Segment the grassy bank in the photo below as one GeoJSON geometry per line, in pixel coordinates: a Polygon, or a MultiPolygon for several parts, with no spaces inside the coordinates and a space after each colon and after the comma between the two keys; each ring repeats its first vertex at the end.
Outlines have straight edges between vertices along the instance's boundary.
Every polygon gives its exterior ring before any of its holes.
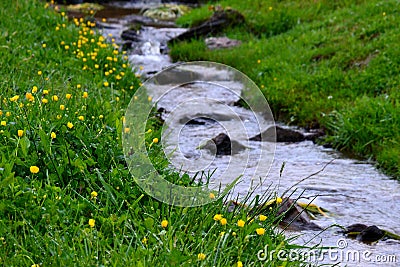
{"type": "MultiPolygon", "coordinates": [[[[224,63],[241,70],[257,83],[269,102],[276,119],[292,124],[308,127],[321,127],[326,129],[329,135],[326,141],[330,142],[337,148],[367,158],[373,158],[388,174],[400,178],[400,79],[398,74],[400,70],[400,52],[397,46],[399,39],[400,7],[399,2],[394,0],[384,1],[274,1],[227,0],[214,2],[213,6],[230,7],[244,13],[247,23],[226,30],[220,34],[243,41],[239,47],[229,49],[209,51],[202,40],[178,43],[172,47],[171,54],[174,60],[209,60],[224,63]]],[[[213,14],[209,4],[179,19],[179,23],[184,26],[196,25],[213,14]]]]}
{"type": "MultiPolygon", "coordinates": [[[[284,262],[276,259],[276,254],[291,247],[283,235],[275,231],[275,209],[269,209],[248,217],[244,209],[228,210],[221,200],[200,208],[180,208],[162,204],[144,194],[130,176],[125,163],[120,140],[124,111],[134,92],[140,87],[140,80],[133,73],[124,55],[112,41],[112,36],[108,41],[96,33],[94,23],[81,20],[69,20],[64,12],[54,12],[51,6],[43,2],[30,0],[0,1],[0,75],[0,140],[0,265],[8,266],[237,266],[258,265],[257,252],[266,246],[276,252],[264,263],[269,266],[299,266],[300,262],[284,262]]],[[[165,159],[160,156],[158,143],[159,133],[155,123],[150,123],[146,138],[151,159],[171,181],[180,179],[177,175],[165,169],[165,159]]]]}

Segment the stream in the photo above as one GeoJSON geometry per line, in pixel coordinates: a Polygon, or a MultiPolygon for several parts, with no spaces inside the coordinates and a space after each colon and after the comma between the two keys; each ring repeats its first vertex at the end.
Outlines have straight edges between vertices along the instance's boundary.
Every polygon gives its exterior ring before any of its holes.
{"type": "MultiPolygon", "coordinates": [[[[399,234],[400,230],[399,216],[400,212],[400,183],[384,175],[369,162],[349,158],[334,150],[317,145],[310,141],[294,143],[276,143],[273,148],[268,142],[247,141],[249,136],[253,136],[272,124],[267,120],[263,120],[261,114],[255,114],[246,109],[231,104],[238,100],[244,85],[226,78],[231,74],[211,67],[203,66],[196,68],[178,68],[181,72],[189,71],[198,76],[199,80],[213,81],[213,83],[190,83],[165,93],[165,88],[177,86],[173,77],[162,86],[155,86],[151,94],[154,99],[160,99],[156,105],[164,110],[163,117],[171,129],[179,129],[179,132],[169,131],[169,136],[177,135],[174,146],[165,146],[170,153],[177,146],[180,153],[171,156],[170,160],[176,169],[186,170],[192,175],[200,169],[211,171],[217,169],[213,176],[218,177],[230,168],[228,174],[243,174],[241,181],[235,188],[233,194],[246,195],[254,177],[263,176],[263,185],[255,191],[261,193],[269,186],[280,194],[303,178],[319,171],[321,172],[298,184],[294,196],[307,203],[312,200],[315,204],[328,210],[327,217],[319,216],[314,222],[323,228],[336,224],[346,226],[357,223],[377,226],[383,229],[399,234]],[[198,149],[199,144],[227,130],[232,139],[246,145],[246,152],[240,152],[236,155],[245,154],[246,160],[238,160],[234,165],[230,156],[213,156],[198,149]],[[203,107],[197,103],[195,112],[199,121],[194,124],[187,123],[193,115],[193,108],[176,108],[191,99],[204,98],[211,95],[217,102],[212,105],[208,102],[203,107]],[[242,127],[237,127],[237,121],[214,110],[223,111],[225,105],[230,105],[231,112],[235,113],[242,123],[242,127]],[[274,152],[273,159],[267,156],[265,164],[259,164],[258,160],[262,155],[262,151],[274,152]],[[212,119],[202,118],[200,114],[209,114],[211,109],[212,119]],[[215,84],[223,84],[223,88],[231,88],[227,91],[215,84]],[[284,167],[280,178],[280,173],[283,163],[284,167]],[[174,114],[172,119],[168,114],[174,114]]],[[[340,262],[340,266],[400,266],[400,241],[388,240],[369,245],[347,238],[337,232],[339,228],[332,227],[321,233],[317,231],[285,232],[289,236],[298,236],[294,243],[311,245],[320,244],[326,246],[339,246],[343,249],[331,257],[327,256],[317,262],[330,264],[340,262]],[[359,260],[345,253],[349,251],[357,251],[368,254],[367,259],[361,255],[359,260]]],[[[139,33],[139,39],[131,44],[128,50],[129,60],[133,66],[140,66],[136,71],[145,78],[149,77],[173,64],[167,53],[166,42],[171,38],[178,35],[186,30],[168,23],[164,25],[142,26],[139,33]]],[[[138,16],[142,9],[149,7],[149,2],[143,1],[111,2],[105,9],[97,13],[98,19],[107,18],[107,22],[102,22],[102,34],[108,38],[111,33],[118,43],[124,43],[120,36],[138,16]]],[[[177,77],[181,74],[178,70],[177,77]]]]}

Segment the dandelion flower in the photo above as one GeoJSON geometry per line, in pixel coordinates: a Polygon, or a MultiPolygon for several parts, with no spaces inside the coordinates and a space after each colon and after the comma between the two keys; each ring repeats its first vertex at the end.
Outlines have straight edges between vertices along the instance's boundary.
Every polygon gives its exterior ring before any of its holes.
{"type": "Polygon", "coordinates": [[[148,240],[145,236],[141,241],[144,245],[146,245],[148,240]]]}
{"type": "Polygon", "coordinates": [[[39,70],[38,73],[39,76],[42,75],[42,71],[39,70]]]}
{"type": "Polygon", "coordinates": [[[265,229],[263,228],[257,228],[256,231],[257,234],[260,235],[264,235],[265,233],[265,229]]]}
{"type": "Polygon", "coordinates": [[[245,221],[240,219],[239,221],[238,219],[237,225],[240,227],[244,227],[245,223],[245,221]]]}
{"type": "Polygon", "coordinates": [[[79,90],[81,88],[81,84],[77,84],[76,86],[79,90]]]}
{"type": "Polygon", "coordinates": [[[77,118],[81,121],[84,121],[84,116],[80,115],[82,116],[80,116],[77,118]]]}
{"type": "Polygon", "coordinates": [[[124,128],[124,133],[129,133],[130,132],[130,128],[129,127],[125,127],[127,128],[124,128]]]}
{"type": "Polygon", "coordinates": [[[260,221],[265,221],[267,218],[268,217],[264,215],[260,215],[259,218],[260,221]]]}
{"type": "Polygon", "coordinates": [[[56,133],[55,132],[51,132],[50,136],[51,136],[52,139],[55,139],[56,137],[56,133]]]}
{"type": "Polygon", "coordinates": [[[209,192],[209,198],[211,199],[215,199],[215,194],[211,192],[210,194],[209,192]]]}
{"type": "Polygon", "coordinates": [[[42,46],[44,48],[46,48],[47,45],[45,44],[47,43],[43,43],[42,46]]]}
{"type": "Polygon", "coordinates": [[[281,201],[283,201],[281,197],[277,197],[279,198],[276,198],[276,203],[279,204],[283,202],[281,201]]]}
{"type": "Polygon", "coordinates": [[[6,114],[6,118],[7,117],[11,116],[11,112],[7,111],[9,112],[6,112],[5,116],[6,114]]]}
{"type": "Polygon", "coordinates": [[[240,261],[238,261],[236,265],[238,266],[236,267],[243,267],[243,263],[240,261]]]}
{"type": "Polygon", "coordinates": [[[158,138],[154,138],[152,142],[154,143],[158,143],[159,142],[158,138]]]}
{"type": "Polygon", "coordinates": [[[96,191],[92,191],[91,193],[91,197],[94,198],[95,198],[99,195],[98,194],[96,191]]]}
{"type": "Polygon", "coordinates": [[[88,96],[88,93],[87,92],[83,92],[83,93],[82,97],[85,98],[89,97],[88,96]]]}
{"type": "Polygon", "coordinates": [[[32,93],[36,93],[38,91],[38,87],[37,86],[33,86],[32,89],[32,93]]]}
{"type": "Polygon", "coordinates": [[[71,129],[73,128],[73,124],[70,122],[68,122],[67,125],[68,128],[71,129]]]}
{"type": "Polygon", "coordinates": [[[66,97],[68,100],[71,99],[72,95],[70,94],[66,94],[66,97]]]}
{"type": "Polygon", "coordinates": [[[60,105],[59,109],[60,107],[60,110],[65,110],[65,105],[60,105]]]}
{"type": "Polygon", "coordinates": [[[49,101],[45,98],[43,98],[42,101],[43,104],[47,104],[48,102],[49,101]]]}
{"type": "Polygon", "coordinates": [[[19,136],[17,137],[22,137],[24,133],[24,131],[22,130],[18,130],[17,135],[19,136]]]}
{"type": "Polygon", "coordinates": [[[35,99],[34,98],[32,94],[33,93],[28,93],[30,92],[26,93],[26,99],[31,102],[35,99]]]}
{"type": "Polygon", "coordinates": [[[198,260],[205,260],[206,256],[204,253],[199,253],[198,256],[198,260]]]}
{"type": "Polygon", "coordinates": [[[53,101],[57,102],[59,99],[57,95],[53,95],[52,98],[53,101]]]}
{"type": "Polygon", "coordinates": [[[30,168],[30,172],[34,174],[37,174],[39,171],[39,167],[35,166],[31,166],[30,168]]]}
{"type": "Polygon", "coordinates": [[[161,223],[161,225],[164,229],[165,228],[168,226],[168,221],[167,220],[163,220],[161,223]]]}
{"type": "Polygon", "coordinates": [[[92,229],[95,225],[95,220],[93,219],[89,219],[88,223],[91,228],[92,226],[92,229]]]}
{"type": "Polygon", "coordinates": [[[106,81],[102,84],[106,87],[110,86],[108,85],[110,84],[106,81]]]}
{"type": "Polygon", "coordinates": [[[44,91],[43,89],[43,95],[47,95],[49,92],[49,91],[45,89],[44,91]]]}

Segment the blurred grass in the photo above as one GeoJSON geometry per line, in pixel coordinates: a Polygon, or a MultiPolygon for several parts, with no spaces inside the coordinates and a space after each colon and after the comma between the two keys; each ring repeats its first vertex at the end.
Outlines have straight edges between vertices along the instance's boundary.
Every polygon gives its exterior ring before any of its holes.
{"type": "Polygon", "coordinates": [[[225,0],[213,2],[211,6],[205,6],[179,19],[181,25],[197,24],[212,14],[212,8],[235,8],[245,15],[246,23],[237,27],[228,29],[220,35],[242,40],[242,45],[234,48],[210,51],[205,46],[203,40],[194,40],[177,44],[171,47],[171,57],[177,61],[208,60],[224,63],[236,68],[245,73],[258,84],[268,101],[277,120],[306,127],[324,127],[329,135],[326,141],[331,143],[338,149],[376,160],[386,173],[400,179],[400,140],[398,131],[400,124],[399,93],[400,50],[396,47],[399,41],[400,5],[398,1],[260,1],[225,0]]]}

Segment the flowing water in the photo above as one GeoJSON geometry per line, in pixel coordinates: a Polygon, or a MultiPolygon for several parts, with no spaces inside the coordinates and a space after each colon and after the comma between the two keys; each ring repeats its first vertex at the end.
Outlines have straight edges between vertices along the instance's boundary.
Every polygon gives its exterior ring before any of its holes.
{"type": "MultiPolygon", "coordinates": [[[[174,145],[181,152],[169,159],[177,169],[186,169],[194,172],[199,169],[216,170],[213,177],[223,177],[218,181],[224,183],[225,176],[221,174],[243,174],[242,181],[234,188],[234,194],[246,195],[252,182],[257,177],[263,177],[263,186],[256,191],[260,193],[271,185],[280,194],[310,174],[316,174],[298,184],[294,196],[299,196],[304,203],[310,201],[330,211],[327,217],[318,217],[315,223],[324,228],[334,224],[346,226],[356,223],[375,225],[391,232],[400,233],[400,183],[384,175],[369,162],[346,157],[337,151],[317,145],[310,141],[295,143],[275,143],[249,141],[247,140],[272,124],[262,113],[253,113],[246,109],[231,105],[239,99],[240,93],[245,85],[231,79],[229,74],[217,69],[202,66],[201,68],[180,69],[182,72],[189,71],[200,80],[207,80],[209,83],[193,83],[177,86],[172,77],[162,85],[152,87],[149,93],[156,99],[161,98],[156,105],[164,110],[163,117],[168,125],[168,129],[179,129],[179,131],[170,131],[168,136],[175,136],[174,145]],[[229,133],[232,139],[245,145],[246,149],[236,154],[237,161],[233,165],[231,156],[214,156],[197,148],[205,141],[225,131],[229,133]],[[190,100],[207,98],[210,95],[215,102],[202,105],[197,101],[194,109],[189,107],[177,109],[178,105],[183,105],[190,100]],[[266,150],[265,162],[258,162],[263,155],[266,150]],[[193,118],[197,118],[196,123],[188,123],[193,118]],[[229,115],[231,113],[237,114],[236,119],[229,115]],[[175,88],[166,93],[166,88],[175,88]],[[226,105],[231,108],[225,112],[226,105]],[[279,172],[284,164],[283,173],[279,172]]],[[[338,228],[330,228],[321,233],[313,231],[295,232],[287,232],[288,236],[297,235],[296,243],[303,244],[313,239],[309,244],[320,243],[325,246],[339,246],[343,248],[332,252],[332,256],[327,255],[319,262],[330,263],[342,262],[339,266],[375,266],[380,264],[384,266],[400,266],[400,242],[392,240],[382,241],[372,245],[367,245],[351,239],[344,239],[342,235],[337,233],[338,228]]],[[[130,60],[133,66],[143,66],[137,72],[145,76],[149,76],[172,64],[165,51],[166,41],[186,30],[173,27],[155,27],[145,26],[140,31],[141,41],[134,43],[128,51],[130,60]]],[[[108,22],[103,24],[103,33],[106,37],[111,32],[119,43],[121,32],[129,27],[129,21],[149,3],[133,1],[129,3],[114,3],[98,16],[107,16],[108,22]]]]}

